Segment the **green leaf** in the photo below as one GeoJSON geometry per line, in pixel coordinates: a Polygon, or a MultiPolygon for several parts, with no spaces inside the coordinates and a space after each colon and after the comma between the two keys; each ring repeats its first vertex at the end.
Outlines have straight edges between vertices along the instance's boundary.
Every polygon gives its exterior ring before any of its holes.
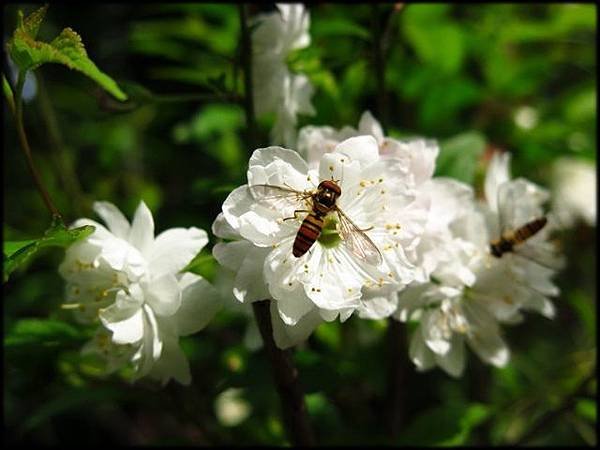
{"type": "Polygon", "coordinates": [[[73,229],[67,229],[61,219],[55,218],[50,228],[45,232],[44,236],[38,239],[19,241],[9,241],[3,242],[4,264],[4,281],[6,282],[10,274],[18,267],[24,264],[31,257],[37,253],[40,248],[55,246],[65,248],[77,240],[88,236],[93,233],[95,227],[88,225],[73,229]]]}
{"type": "Polygon", "coordinates": [[[218,263],[212,255],[209,250],[203,250],[190,261],[190,262],[181,272],[189,272],[194,273],[201,276],[211,283],[214,279],[218,268],[218,263]]]}
{"type": "Polygon", "coordinates": [[[14,98],[12,88],[4,74],[2,74],[3,93],[6,100],[12,113],[14,114],[15,110],[14,98]]]}
{"type": "Polygon", "coordinates": [[[49,319],[27,318],[29,319],[22,319],[15,323],[13,327],[9,330],[4,339],[4,344],[5,348],[11,348],[28,345],[46,345],[44,346],[58,345],[65,342],[83,339],[84,337],[78,329],[65,322],[49,319]]]}
{"type": "Polygon", "coordinates": [[[490,413],[489,408],[482,404],[448,404],[430,409],[421,414],[411,423],[406,427],[397,444],[404,445],[431,446],[437,445],[448,446],[467,445],[471,431],[488,417],[490,413]]]}
{"type": "Polygon", "coordinates": [[[453,137],[441,143],[440,153],[437,161],[436,176],[449,176],[469,184],[473,184],[478,162],[485,149],[486,141],[483,135],[477,132],[466,132],[453,137]]]}
{"type": "Polygon", "coordinates": [[[56,63],[64,65],[73,70],[77,70],[92,79],[117,99],[123,101],[127,99],[127,95],[121,90],[114,80],[100,70],[89,58],[79,35],[70,28],[65,28],[52,42],[48,43],[36,40],[35,38],[48,6],[45,5],[20,22],[7,46],[9,52],[12,59],[21,71],[32,70],[45,63],[56,63]]]}
{"type": "Polygon", "coordinates": [[[597,417],[597,409],[596,404],[593,400],[585,399],[577,401],[575,410],[578,415],[593,423],[596,423],[597,417]]]}

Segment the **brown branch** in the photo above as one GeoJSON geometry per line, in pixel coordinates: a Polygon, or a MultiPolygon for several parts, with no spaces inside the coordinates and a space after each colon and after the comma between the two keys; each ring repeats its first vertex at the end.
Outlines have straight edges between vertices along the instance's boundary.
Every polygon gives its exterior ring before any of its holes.
{"type": "Polygon", "coordinates": [[[383,47],[383,26],[380,15],[379,4],[372,5],[372,24],[373,56],[374,62],[373,66],[375,73],[377,96],[377,113],[383,129],[387,132],[388,122],[388,106],[385,85],[385,76],[386,62],[383,47]]]}
{"type": "MultiPolygon", "coordinates": [[[[284,421],[289,439],[293,445],[306,446],[315,446],[315,441],[304,400],[304,395],[299,383],[298,372],[294,366],[289,351],[284,351],[278,348],[274,342],[269,300],[262,301],[253,303],[253,310],[269,361],[282,408],[284,421]]],[[[252,83],[252,48],[248,26],[248,14],[246,5],[240,3],[239,11],[241,35],[240,40],[241,55],[245,90],[244,95],[244,105],[247,123],[248,143],[252,151],[258,147],[252,83]]]]}
{"type": "Polygon", "coordinates": [[[262,301],[253,303],[254,312],[267,354],[281,402],[284,421],[291,443],[298,446],[315,446],[315,441],[304,400],[304,395],[299,383],[298,372],[292,361],[290,352],[279,349],[274,342],[269,300],[262,301]]]}
{"type": "MultiPolygon", "coordinates": [[[[386,426],[389,435],[393,440],[398,436],[404,421],[405,385],[406,372],[408,361],[406,354],[406,331],[404,325],[390,317],[388,321],[387,336],[388,358],[389,364],[388,369],[386,406],[384,409],[386,426]]],[[[380,120],[384,135],[388,132],[388,103],[385,82],[386,54],[390,47],[389,42],[393,20],[397,13],[401,10],[401,6],[396,5],[384,24],[381,18],[380,5],[372,5],[372,36],[374,64],[373,68],[376,81],[377,95],[377,108],[376,115],[380,120]]]]}
{"type": "Polygon", "coordinates": [[[392,439],[396,439],[399,435],[404,422],[406,382],[406,376],[408,360],[406,353],[406,330],[405,325],[392,318],[388,318],[388,323],[387,336],[388,358],[389,364],[388,368],[387,391],[387,404],[385,409],[386,415],[386,425],[389,435],[392,439]]]}
{"type": "Polygon", "coordinates": [[[246,115],[248,139],[250,147],[252,151],[258,147],[257,138],[255,113],[252,82],[252,57],[252,46],[250,34],[248,27],[248,14],[246,5],[240,3],[239,7],[241,34],[241,40],[240,42],[244,84],[244,106],[246,115]]]}

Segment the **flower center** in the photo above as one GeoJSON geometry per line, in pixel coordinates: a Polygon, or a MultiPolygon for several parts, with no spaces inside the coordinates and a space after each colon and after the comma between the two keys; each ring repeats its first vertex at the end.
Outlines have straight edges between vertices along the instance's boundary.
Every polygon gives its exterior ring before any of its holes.
{"type": "Polygon", "coordinates": [[[323,228],[318,240],[320,244],[327,248],[333,248],[337,246],[341,242],[341,238],[338,232],[337,227],[337,221],[334,216],[330,215],[325,220],[323,228]]]}

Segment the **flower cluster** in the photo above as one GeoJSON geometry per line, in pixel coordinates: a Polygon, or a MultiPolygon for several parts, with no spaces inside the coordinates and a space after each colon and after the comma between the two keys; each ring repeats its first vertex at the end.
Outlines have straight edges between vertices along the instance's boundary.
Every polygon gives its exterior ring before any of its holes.
{"type": "Polygon", "coordinates": [[[167,230],[155,237],[153,217],[144,202],[140,203],[131,224],[113,204],[106,202],[96,202],[93,209],[104,221],[109,229],[91,219],[79,219],[72,226],[92,225],[96,228],[93,234],[71,246],[59,268],[59,272],[67,282],[67,302],[64,306],[75,310],[77,321],[99,325],[94,339],[84,347],[84,352],[96,354],[104,359],[107,371],[115,371],[130,362],[134,365],[137,378],[148,375],[165,383],[171,378],[188,385],[191,378],[188,362],[178,343],[179,337],[194,333],[206,326],[220,306],[216,291],[201,276],[180,272],[208,242],[207,233],[197,228],[175,228],[167,230]]]}
{"type": "MultiPolygon", "coordinates": [[[[104,356],[109,371],[133,362],[138,377],[149,375],[165,382],[172,378],[182,383],[190,383],[189,365],[178,344],[179,337],[198,331],[208,323],[225,298],[230,308],[249,313],[250,303],[270,298],[274,341],[283,349],[304,341],[321,322],[346,319],[354,314],[363,319],[393,318],[403,322],[417,322],[410,344],[409,355],[420,371],[437,365],[453,376],[459,376],[465,368],[465,343],[484,361],[499,367],[508,363],[510,352],[502,337],[502,325],[523,321],[523,311],[532,310],[552,319],[555,310],[550,299],[560,293],[551,278],[562,265],[549,238],[553,229],[579,214],[589,222],[596,216],[587,203],[580,201],[591,182],[562,183],[554,214],[544,214],[543,205],[550,197],[547,191],[523,178],[511,179],[509,171],[510,154],[495,153],[490,159],[484,184],[484,198],[477,198],[472,187],[454,179],[434,176],[439,149],[436,141],[419,138],[399,140],[385,135],[381,126],[367,110],[356,127],[306,126],[296,133],[298,113],[314,114],[310,100],[313,89],[305,75],[291,73],[286,62],[291,53],[310,44],[308,13],[301,4],[279,4],[275,12],[256,16],[252,25],[253,92],[256,115],[275,114],[272,143],[286,145],[255,149],[249,161],[246,184],[231,191],[211,229],[222,240],[213,247],[213,255],[223,268],[218,274],[216,290],[199,276],[181,271],[208,242],[205,232],[196,228],[167,230],[155,238],[152,215],[142,201],[131,225],[114,205],[99,201],[93,207],[109,228],[84,218],[73,225],[93,224],[97,229],[91,236],[69,248],[59,271],[67,281],[67,302],[81,322],[99,324],[96,336],[84,350],[104,356]]],[[[249,328],[246,344],[255,349],[259,344],[257,329],[249,328]]],[[[562,179],[569,180],[582,169],[564,167],[562,179]]]]}
{"type": "Polygon", "coordinates": [[[254,19],[255,27],[252,34],[253,57],[252,62],[253,92],[255,111],[258,116],[271,113],[275,113],[275,121],[271,134],[271,143],[293,146],[296,136],[297,114],[311,115],[315,112],[310,100],[314,90],[306,75],[291,73],[286,60],[293,51],[307,47],[310,43],[309,27],[310,17],[302,4],[277,4],[277,12],[257,15],[254,19]]]}
{"type": "Polygon", "coordinates": [[[305,127],[299,132],[298,152],[275,146],[256,150],[250,159],[247,184],[236,189],[225,200],[212,232],[226,240],[213,247],[216,259],[234,273],[233,294],[241,303],[273,298],[275,340],[281,348],[305,339],[319,323],[339,318],[342,322],[354,313],[365,319],[392,318],[419,323],[410,343],[410,356],[420,370],[438,365],[452,375],[461,375],[465,364],[465,342],[485,361],[501,367],[508,361],[509,351],[501,336],[501,325],[522,321],[522,310],[533,310],[551,318],[555,311],[548,297],[557,296],[558,290],[550,279],[562,263],[548,239],[554,218],[544,216],[542,205],[548,199],[547,191],[524,179],[510,180],[509,154],[495,154],[490,161],[485,181],[485,200],[475,199],[472,187],[450,178],[432,177],[439,148],[434,141],[424,139],[399,140],[384,136],[381,127],[368,111],[362,116],[358,128],[305,127]],[[304,255],[294,256],[294,243],[304,220],[313,210],[319,183],[333,179],[341,191],[336,205],[342,212],[332,211],[325,215],[319,235],[304,255]],[[378,248],[381,259],[368,258],[365,252],[356,251],[356,238],[350,235],[368,236],[359,238],[378,248]],[[510,242],[494,255],[491,244],[503,237],[510,242]],[[344,229],[345,215],[355,226],[350,234],[344,229]],[[535,224],[542,225],[523,238],[535,224]],[[284,327],[275,327],[275,321],[283,321],[284,327]]]}

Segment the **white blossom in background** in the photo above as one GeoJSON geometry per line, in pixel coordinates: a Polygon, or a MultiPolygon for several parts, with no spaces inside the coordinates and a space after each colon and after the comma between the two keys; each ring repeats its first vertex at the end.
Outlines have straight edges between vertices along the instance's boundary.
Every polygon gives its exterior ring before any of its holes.
{"type": "Polygon", "coordinates": [[[218,296],[214,288],[203,278],[194,274],[180,272],[208,242],[206,231],[196,228],[171,228],[154,237],[154,222],[151,213],[143,201],[139,204],[131,225],[114,204],[106,202],[96,202],[93,209],[104,221],[109,229],[91,219],[79,219],[72,226],[92,225],[96,228],[93,234],[69,247],[58,270],[67,282],[67,303],[63,306],[75,309],[77,319],[84,323],[99,323],[100,327],[95,337],[83,350],[88,353],[96,353],[105,359],[109,370],[115,370],[131,362],[136,370],[136,378],[148,376],[161,380],[164,385],[171,377],[183,384],[190,384],[190,372],[188,362],[179,345],[179,337],[195,333],[205,326],[220,307],[218,296]]]}
{"type": "Polygon", "coordinates": [[[254,198],[247,184],[235,189],[224,202],[223,211],[213,225],[213,233],[232,242],[216,244],[212,252],[220,263],[236,273],[233,292],[238,301],[247,302],[271,298],[284,325],[294,327],[280,329],[278,346],[289,346],[307,337],[319,323],[339,318],[343,321],[364,304],[363,293],[369,290],[390,290],[389,286],[405,286],[419,276],[419,271],[405,255],[418,245],[427,216],[428,203],[418,198],[411,181],[413,177],[404,161],[398,158],[380,159],[378,143],[372,136],[358,136],[339,143],[332,152],[322,155],[318,167],[311,169],[296,152],[280,147],[272,147],[256,150],[249,161],[248,185],[265,184],[291,187],[299,191],[314,190],[321,180],[338,179],[342,194],[336,203],[359,228],[374,227],[367,233],[382,253],[383,261],[378,267],[357,258],[340,239],[327,242],[319,239],[307,254],[297,258],[292,255],[292,246],[302,219],[282,221],[303,207],[292,202],[273,209],[254,198]]]}
{"type": "Polygon", "coordinates": [[[560,158],[554,162],[552,178],[553,182],[552,188],[553,196],[552,209],[561,227],[570,227],[580,219],[590,226],[595,226],[596,222],[597,179],[595,165],[584,160],[572,158],[560,158]]]}
{"type": "Polygon", "coordinates": [[[412,286],[400,294],[399,307],[395,315],[400,320],[419,320],[419,326],[411,338],[410,357],[421,371],[438,365],[453,376],[462,375],[465,363],[464,345],[468,344],[483,361],[501,368],[509,361],[510,352],[501,335],[501,323],[512,324],[523,321],[522,310],[536,311],[549,318],[555,316],[554,307],[549,298],[558,295],[559,291],[550,279],[562,263],[548,239],[552,226],[552,217],[546,227],[516,248],[516,252],[505,254],[499,259],[490,254],[490,241],[499,237],[503,223],[509,229],[515,229],[543,215],[542,204],[548,200],[548,192],[523,178],[511,180],[509,172],[510,155],[495,153],[490,163],[485,180],[485,200],[476,205],[470,212],[456,216],[450,225],[455,240],[445,248],[454,255],[453,267],[444,263],[434,270],[428,283],[412,286]]]}
{"type": "Polygon", "coordinates": [[[291,146],[295,146],[297,118],[298,114],[313,115],[315,111],[310,101],[314,91],[313,87],[305,75],[291,73],[287,64],[287,58],[293,51],[307,47],[310,43],[309,27],[311,18],[302,4],[277,4],[277,11],[256,16],[253,21],[252,43],[253,55],[252,65],[253,77],[253,93],[255,112],[257,116],[271,113],[275,114],[275,121],[271,134],[272,144],[291,146]]]}

